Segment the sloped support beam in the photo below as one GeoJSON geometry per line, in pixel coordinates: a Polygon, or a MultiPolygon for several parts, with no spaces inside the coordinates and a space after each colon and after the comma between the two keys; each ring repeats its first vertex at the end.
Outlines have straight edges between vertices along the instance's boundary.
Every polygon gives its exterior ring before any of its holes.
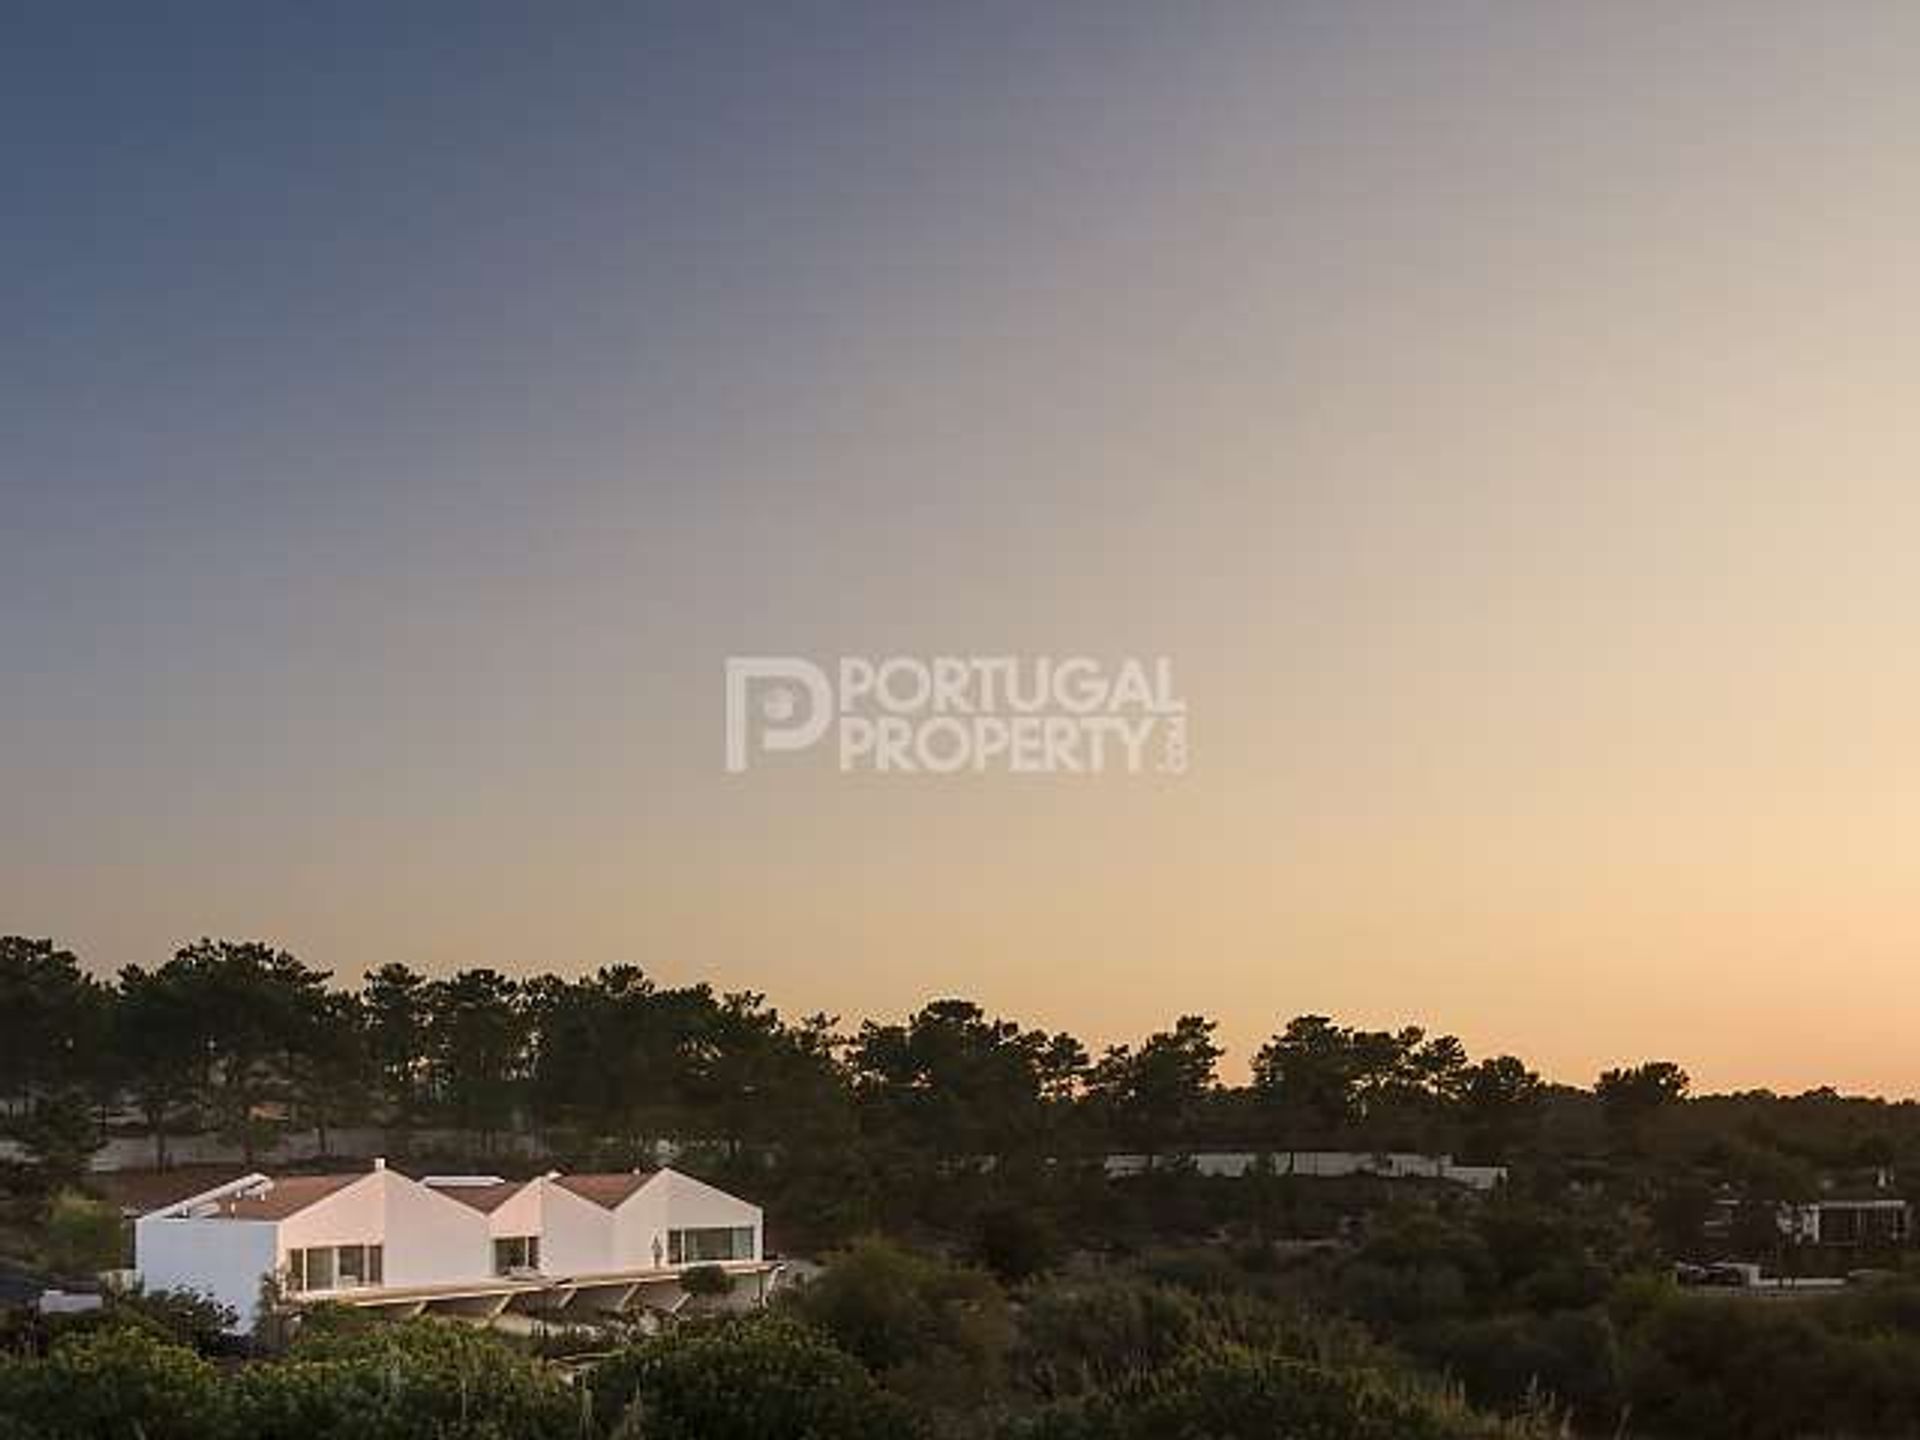
{"type": "Polygon", "coordinates": [[[516,1302],[511,1308],[517,1311],[537,1316],[550,1314],[566,1309],[579,1292],[580,1287],[573,1285],[562,1285],[547,1289],[525,1292],[514,1297],[516,1302]]]}
{"type": "Polygon", "coordinates": [[[638,1282],[626,1282],[606,1285],[582,1286],[577,1292],[576,1309],[586,1309],[601,1313],[618,1313],[626,1309],[639,1287],[638,1282]]]}
{"type": "Polygon", "coordinates": [[[500,1316],[514,1297],[513,1291],[500,1294],[441,1298],[424,1302],[431,1312],[458,1318],[489,1320],[500,1316]]]}

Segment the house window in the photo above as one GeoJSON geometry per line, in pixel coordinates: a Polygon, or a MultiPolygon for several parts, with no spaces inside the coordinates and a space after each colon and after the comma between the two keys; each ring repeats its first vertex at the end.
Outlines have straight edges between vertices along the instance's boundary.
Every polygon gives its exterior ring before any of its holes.
{"type": "Polygon", "coordinates": [[[497,1237],[493,1242],[494,1274],[503,1276],[519,1270],[538,1270],[540,1263],[539,1236],[497,1237]]]}
{"type": "Polygon", "coordinates": [[[383,1247],[377,1244],[367,1245],[352,1245],[337,1247],[336,1269],[338,1287],[349,1288],[379,1285],[383,1280],[383,1247]]]}
{"type": "Polygon", "coordinates": [[[384,1283],[384,1250],[381,1244],[354,1244],[289,1250],[286,1269],[287,1287],[290,1293],[379,1286],[384,1283]]]}
{"type": "Polygon", "coordinates": [[[314,1291],[323,1291],[335,1288],[335,1251],[331,1246],[306,1249],[305,1288],[314,1291]]]}
{"type": "Polygon", "coordinates": [[[668,1235],[668,1260],[671,1265],[686,1265],[754,1259],[754,1229],[750,1226],[740,1227],[709,1227],[669,1230],[668,1235]]]}

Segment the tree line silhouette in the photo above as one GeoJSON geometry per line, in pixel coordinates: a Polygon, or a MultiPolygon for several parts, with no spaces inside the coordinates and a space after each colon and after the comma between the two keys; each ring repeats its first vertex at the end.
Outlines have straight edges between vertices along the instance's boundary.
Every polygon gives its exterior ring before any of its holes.
{"type": "MultiPolygon", "coordinates": [[[[207,939],[185,946],[160,966],[130,965],[103,981],[50,939],[0,938],[0,1099],[28,1146],[53,1157],[89,1148],[110,1118],[152,1135],[155,1165],[167,1165],[171,1138],[212,1130],[252,1158],[287,1130],[315,1131],[323,1154],[334,1131],[353,1125],[455,1129],[484,1157],[511,1133],[534,1133],[555,1153],[634,1155],[662,1140],[716,1144],[733,1157],[757,1147],[862,1143],[941,1162],[1130,1150],[1156,1155],[1202,1147],[1424,1149],[1495,1162],[1524,1137],[1549,1087],[1513,1055],[1472,1059],[1455,1036],[1349,1028],[1317,1014],[1291,1019],[1257,1051],[1246,1085],[1222,1085],[1215,1020],[1190,1014],[1140,1041],[1092,1054],[1080,1040],[992,1016],[967,999],[939,999],[901,1021],[867,1020],[846,1034],[824,1013],[789,1019],[757,993],[660,984],[635,966],[614,965],[574,979],[546,973],[518,979],[484,967],[430,979],[401,963],[381,964],[350,989],[271,944],[207,939]]],[[[1685,1093],[1684,1073],[1658,1064],[1603,1076],[1599,1092],[1627,1111],[1685,1093]]]]}

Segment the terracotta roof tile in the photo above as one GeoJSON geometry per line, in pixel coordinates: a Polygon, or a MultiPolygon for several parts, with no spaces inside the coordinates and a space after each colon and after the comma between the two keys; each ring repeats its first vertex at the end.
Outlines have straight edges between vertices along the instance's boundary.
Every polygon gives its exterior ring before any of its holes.
{"type": "Polygon", "coordinates": [[[286,1176],[272,1181],[271,1188],[256,1197],[223,1199],[217,1202],[218,1208],[214,1218],[227,1218],[249,1220],[278,1220],[292,1215],[366,1177],[371,1171],[347,1174],[286,1176]]]}
{"type": "Polygon", "coordinates": [[[554,1183],[604,1208],[615,1209],[653,1177],[653,1171],[569,1174],[556,1177],[554,1183]]]}
{"type": "Polygon", "coordinates": [[[498,1183],[482,1184],[431,1185],[427,1187],[436,1193],[460,1202],[484,1213],[491,1213],[507,1200],[524,1189],[529,1181],[503,1181],[498,1183]]]}

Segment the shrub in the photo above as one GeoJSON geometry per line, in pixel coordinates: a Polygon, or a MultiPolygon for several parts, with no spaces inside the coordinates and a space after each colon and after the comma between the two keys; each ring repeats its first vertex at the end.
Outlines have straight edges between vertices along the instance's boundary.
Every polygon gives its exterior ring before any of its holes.
{"type": "Polygon", "coordinates": [[[110,1296],[104,1313],[118,1323],[145,1324],[162,1338],[204,1356],[233,1354],[240,1344],[231,1332],[238,1319],[236,1311],[209,1295],[191,1290],[133,1290],[110,1296]]]}
{"type": "Polygon", "coordinates": [[[571,1393],[556,1371],[519,1352],[495,1334],[444,1321],[415,1321],[371,1326],[303,1329],[286,1359],[245,1367],[229,1381],[235,1432],[252,1440],[300,1440],[319,1435],[353,1436],[355,1440],[412,1440],[425,1435],[444,1440],[576,1440],[582,1430],[584,1398],[571,1393]]]}
{"type": "Polygon", "coordinates": [[[1004,1298],[990,1275],[912,1252],[885,1241],[871,1238],[834,1257],[821,1275],[790,1295],[789,1304],[878,1374],[934,1351],[951,1351],[985,1365],[1010,1337],[1004,1298]]]}
{"type": "Polygon", "coordinates": [[[58,1343],[117,1329],[136,1329],[161,1342],[186,1348],[200,1355],[232,1354],[242,1347],[242,1340],[225,1332],[234,1312],[205,1296],[187,1291],[135,1291],[107,1294],[101,1309],[71,1313],[42,1314],[22,1308],[7,1310],[0,1322],[0,1346],[20,1356],[44,1356],[58,1343]]]}
{"type": "Polygon", "coordinates": [[[650,1440],[905,1440],[918,1432],[918,1424],[898,1399],[883,1392],[862,1366],[815,1331],[788,1318],[765,1316],[686,1326],[647,1341],[598,1365],[585,1377],[601,1434],[650,1440]]]}
{"type": "Polygon", "coordinates": [[[1455,1397],[1396,1388],[1371,1371],[1337,1371],[1271,1354],[1232,1349],[1190,1356],[1174,1366],[1111,1395],[1056,1407],[1006,1428],[1008,1440],[1160,1440],[1164,1437],[1286,1437],[1290,1440],[1480,1440],[1544,1433],[1525,1424],[1501,1422],[1475,1413],[1455,1397]]]}
{"type": "Polygon", "coordinates": [[[730,1295],[734,1287],[733,1277],[717,1264],[702,1264],[690,1268],[682,1274],[680,1282],[682,1287],[689,1296],[700,1298],[715,1298],[730,1295]]]}
{"type": "Polygon", "coordinates": [[[980,1214],[977,1223],[974,1250],[979,1262],[1005,1282],[1019,1283],[1051,1269],[1059,1262],[1062,1244],[1058,1231],[1046,1217],[1029,1205],[995,1207],[980,1214]]]}
{"type": "Polygon", "coordinates": [[[13,1362],[0,1380],[4,1412],[19,1429],[14,1433],[50,1440],[197,1440],[222,1433],[223,1395],[212,1367],[185,1348],[165,1342],[141,1327],[117,1326],[62,1338],[44,1362],[13,1362]]]}
{"type": "Polygon", "coordinates": [[[125,1253],[124,1225],[117,1211],[111,1206],[72,1190],[57,1191],[50,1204],[45,1227],[44,1247],[47,1264],[56,1274],[71,1276],[89,1275],[121,1265],[125,1253]]]}
{"type": "Polygon", "coordinates": [[[1649,1433],[1685,1435],[1691,1440],[1784,1440],[1805,1435],[1902,1435],[1920,1433],[1920,1338],[1885,1327],[1885,1313],[1863,1296],[1770,1305],[1722,1297],[1669,1295],[1662,1302],[1641,1308],[1627,1337],[1626,1368],[1636,1428],[1649,1433]]]}
{"type": "Polygon", "coordinates": [[[1023,1389],[1046,1400],[1082,1395],[1123,1384],[1128,1379],[1170,1365],[1189,1351],[1239,1345],[1324,1364],[1341,1366],[1378,1363],[1378,1350],[1355,1323],[1334,1317],[1310,1315],[1291,1304],[1246,1293],[1196,1293],[1136,1279],[1104,1278],[1095,1280],[1058,1280],[1035,1291],[1024,1304],[1014,1358],[1015,1376],[1023,1389]]]}
{"type": "Polygon", "coordinates": [[[1469,1398],[1482,1405],[1512,1407],[1542,1392],[1569,1406],[1582,1422],[1598,1428],[1610,1427],[1621,1415],[1624,1401],[1621,1355],[1612,1323],[1603,1310],[1564,1311],[1548,1316],[1519,1313],[1448,1321],[1414,1338],[1411,1346],[1420,1356],[1461,1381],[1469,1398]]]}

